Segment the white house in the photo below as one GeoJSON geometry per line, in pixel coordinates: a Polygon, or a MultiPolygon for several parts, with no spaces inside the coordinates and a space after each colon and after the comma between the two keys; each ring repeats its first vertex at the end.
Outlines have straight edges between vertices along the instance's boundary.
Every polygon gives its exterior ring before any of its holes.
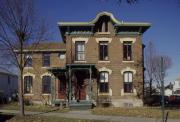
{"type": "Polygon", "coordinates": [[[10,72],[3,68],[0,68],[0,90],[1,100],[3,96],[6,100],[10,101],[8,100],[11,100],[12,95],[18,91],[18,76],[10,72]]]}
{"type": "Polygon", "coordinates": [[[180,78],[178,78],[174,81],[173,86],[173,92],[178,91],[176,90],[180,90],[180,78]]]}

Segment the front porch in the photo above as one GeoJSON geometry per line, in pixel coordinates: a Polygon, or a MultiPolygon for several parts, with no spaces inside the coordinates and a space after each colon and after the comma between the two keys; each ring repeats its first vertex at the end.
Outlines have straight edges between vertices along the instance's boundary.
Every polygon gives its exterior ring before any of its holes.
{"type": "Polygon", "coordinates": [[[56,104],[58,102],[56,101],[62,102],[66,101],[68,102],[68,106],[72,109],[89,109],[92,107],[94,99],[92,98],[93,94],[93,87],[92,83],[93,81],[92,79],[97,77],[97,71],[94,64],[66,64],[66,67],[64,68],[53,68],[49,69],[50,72],[54,74],[54,75],[58,80],[59,84],[58,91],[58,95],[54,100],[56,104]],[[65,80],[65,85],[63,90],[62,85],[61,87],[63,80],[65,80]],[[65,99],[62,99],[63,98],[65,99]]]}

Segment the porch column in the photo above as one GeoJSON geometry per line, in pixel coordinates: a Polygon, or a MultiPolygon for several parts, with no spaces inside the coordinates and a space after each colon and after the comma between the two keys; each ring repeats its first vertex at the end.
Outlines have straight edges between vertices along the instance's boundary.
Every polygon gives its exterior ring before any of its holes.
{"type": "Polygon", "coordinates": [[[69,74],[68,72],[69,78],[69,99],[68,97],[69,103],[71,101],[72,91],[71,87],[72,89],[71,84],[71,67],[69,65],[69,72],[68,70],[69,74]]]}
{"type": "Polygon", "coordinates": [[[54,98],[55,91],[54,87],[55,83],[55,76],[54,78],[51,72],[51,105],[55,100],[55,96],[54,98]]]}
{"type": "Polygon", "coordinates": [[[92,88],[92,70],[90,65],[89,72],[90,76],[89,74],[90,78],[89,79],[89,100],[93,99],[92,98],[92,90],[91,92],[92,88]]]}

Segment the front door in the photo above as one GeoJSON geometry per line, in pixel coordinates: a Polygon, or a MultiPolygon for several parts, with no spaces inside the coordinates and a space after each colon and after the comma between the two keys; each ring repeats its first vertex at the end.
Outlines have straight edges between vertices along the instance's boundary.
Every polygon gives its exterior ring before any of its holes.
{"type": "Polygon", "coordinates": [[[80,73],[76,73],[76,77],[75,88],[75,96],[76,100],[85,100],[86,98],[86,85],[84,79],[84,74],[83,74],[79,72],[80,73]]]}

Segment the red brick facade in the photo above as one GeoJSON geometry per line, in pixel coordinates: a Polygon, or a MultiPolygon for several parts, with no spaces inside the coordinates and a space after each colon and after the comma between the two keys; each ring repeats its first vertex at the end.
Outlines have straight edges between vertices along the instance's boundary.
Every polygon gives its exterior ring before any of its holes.
{"type": "Polygon", "coordinates": [[[33,54],[33,67],[25,69],[24,74],[27,75],[34,75],[33,88],[33,93],[24,96],[31,96],[33,101],[41,101],[49,99],[48,98],[52,101],[56,99],[66,99],[70,98],[72,100],[90,100],[97,104],[100,99],[105,97],[105,101],[106,103],[106,98],[110,98],[110,103],[114,106],[123,106],[127,104],[135,106],[143,105],[141,99],[143,95],[143,86],[144,82],[143,78],[144,73],[143,72],[143,53],[142,34],[150,27],[150,23],[127,23],[120,21],[116,20],[112,14],[107,12],[99,13],[93,21],[85,23],[75,22],[64,22],[58,23],[63,39],[63,44],[58,44],[64,46],[61,51],[56,47],[48,51],[52,54],[50,59],[51,64],[49,68],[43,68],[41,64],[42,64],[42,51],[33,54]],[[51,74],[52,79],[51,90],[51,94],[47,94],[43,95],[41,91],[42,82],[41,84],[43,74],[47,75],[51,74]],[[109,56],[107,60],[100,60],[100,42],[106,42],[107,52],[102,53],[109,56]],[[131,52],[131,60],[128,59],[128,61],[123,59],[125,50],[123,46],[125,42],[130,42],[130,47],[127,48],[127,52],[131,52]],[[127,74],[128,80],[131,82],[128,88],[132,87],[131,92],[125,93],[125,84],[127,79],[125,73],[130,72],[132,76],[127,74]],[[96,71],[92,70],[92,77],[89,72],[91,70],[82,70],[79,68],[85,65],[88,66],[93,66],[96,71]],[[69,84],[70,80],[72,85],[75,85],[71,88],[71,92],[72,97],[68,97],[69,94],[68,89],[70,88],[68,84],[69,84]],[[102,85],[104,88],[108,86],[108,91],[104,93],[100,93],[102,85]],[[103,72],[107,72],[109,76],[104,76],[105,78],[101,78],[100,73],[103,72]],[[68,74],[71,66],[77,66],[71,70],[71,75],[68,74]],[[76,46],[76,42],[83,42],[83,45],[76,46]],[[84,60],[82,61],[77,61],[77,55],[84,60]],[[90,92],[89,90],[89,83],[93,83],[90,92]],[[64,59],[60,59],[59,54],[63,54],[64,59]],[[53,49],[57,49],[59,51],[53,51],[53,49]],[[105,80],[104,84],[100,83],[105,80]],[[62,84],[65,87],[61,87],[62,84]],[[71,78],[67,77],[71,76],[71,78]]]}

